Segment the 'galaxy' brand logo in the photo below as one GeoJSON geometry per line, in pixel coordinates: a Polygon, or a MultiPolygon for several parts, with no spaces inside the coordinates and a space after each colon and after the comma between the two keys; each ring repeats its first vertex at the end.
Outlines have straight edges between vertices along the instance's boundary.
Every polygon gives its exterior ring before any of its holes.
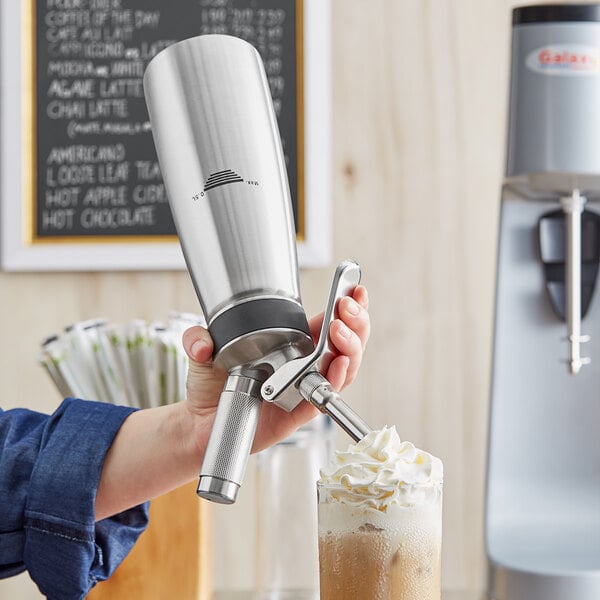
{"type": "Polygon", "coordinates": [[[540,73],[551,75],[582,76],[587,75],[598,75],[600,65],[600,51],[598,47],[574,44],[558,44],[546,46],[536,49],[528,54],[525,63],[530,70],[540,73]]]}

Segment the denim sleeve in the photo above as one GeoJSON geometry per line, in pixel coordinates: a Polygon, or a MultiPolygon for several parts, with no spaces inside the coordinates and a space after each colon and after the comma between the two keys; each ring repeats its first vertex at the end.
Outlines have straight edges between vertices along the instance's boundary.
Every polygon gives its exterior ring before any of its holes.
{"type": "Polygon", "coordinates": [[[54,414],[49,416],[23,409],[0,411],[0,577],[7,577],[27,569],[40,590],[51,600],[74,600],[84,598],[95,583],[109,577],[131,549],[148,522],[148,505],[144,504],[102,521],[94,523],[94,503],[105,455],[124,420],[134,409],[89,401],[66,399],[54,414]]]}

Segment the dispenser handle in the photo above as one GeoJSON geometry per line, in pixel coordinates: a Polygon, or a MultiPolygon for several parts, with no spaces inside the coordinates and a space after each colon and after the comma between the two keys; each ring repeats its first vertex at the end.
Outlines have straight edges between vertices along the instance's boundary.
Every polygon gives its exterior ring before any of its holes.
{"type": "Polygon", "coordinates": [[[197,492],[197,496],[223,504],[234,504],[240,486],[243,480],[259,417],[262,401],[260,397],[260,383],[251,378],[240,375],[233,375],[228,378],[220,398],[214,422],[202,465],[197,492]]]}

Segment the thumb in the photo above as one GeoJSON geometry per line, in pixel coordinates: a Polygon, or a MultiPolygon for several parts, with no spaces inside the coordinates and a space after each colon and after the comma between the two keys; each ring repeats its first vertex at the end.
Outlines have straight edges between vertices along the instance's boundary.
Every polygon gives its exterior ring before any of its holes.
{"type": "Polygon", "coordinates": [[[213,342],[208,330],[200,326],[194,326],[185,331],[182,338],[183,346],[190,360],[200,363],[207,363],[212,360],[213,346],[213,342]]]}

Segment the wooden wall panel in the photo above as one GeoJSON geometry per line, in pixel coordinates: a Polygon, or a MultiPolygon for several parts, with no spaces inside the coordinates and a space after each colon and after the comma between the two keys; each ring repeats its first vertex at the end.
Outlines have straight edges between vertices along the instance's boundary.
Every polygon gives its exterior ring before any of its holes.
{"type": "MultiPolygon", "coordinates": [[[[485,564],[482,531],[487,407],[490,374],[496,242],[500,186],[503,170],[507,99],[511,0],[332,0],[334,260],[350,257],[360,261],[370,293],[373,333],[359,378],[345,396],[372,425],[396,424],[401,436],[443,457],[446,469],[444,525],[444,585],[453,589],[478,589],[483,584],[485,564]]],[[[102,315],[116,320],[165,318],[169,309],[196,310],[196,301],[186,273],[107,273],[99,274],[0,274],[0,332],[0,372],[3,407],[22,405],[49,411],[60,401],[35,359],[39,341],[47,334],[73,320],[102,315]]],[[[243,588],[252,585],[255,499],[252,462],[238,505],[214,509],[214,579],[216,587],[243,588]]],[[[334,264],[328,269],[302,271],[301,279],[304,301],[310,314],[323,310],[334,264]]],[[[0,599],[40,597],[25,577],[0,584],[0,599]]]]}

